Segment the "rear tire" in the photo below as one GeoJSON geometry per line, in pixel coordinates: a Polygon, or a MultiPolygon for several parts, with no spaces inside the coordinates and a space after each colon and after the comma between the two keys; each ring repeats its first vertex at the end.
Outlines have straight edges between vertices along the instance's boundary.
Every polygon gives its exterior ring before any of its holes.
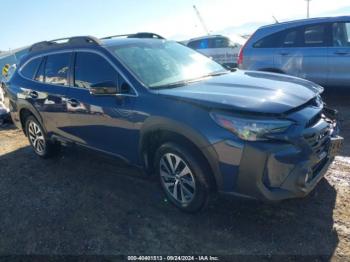
{"type": "Polygon", "coordinates": [[[44,130],[40,124],[36,119],[34,116],[28,116],[25,121],[25,132],[28,138],[30,144],[37,155],[43,158],[48,158],[53,156],[59,152],[59,144],[51,142],[48,138],[47,135],[44,130]]]}
{"type": "Polygon", "coordinates": [[[210,181],[207,166],[197,154],[191,150],[181,145],[169,142],[160,146],[156,153],[154,167],[155,165],[157,176],[159,177],[161,186],[166,196],[170,201],[170,202],[183,211],[192,213],[197,212],[204,208],[207,205],[210,193],[210,181]]]}

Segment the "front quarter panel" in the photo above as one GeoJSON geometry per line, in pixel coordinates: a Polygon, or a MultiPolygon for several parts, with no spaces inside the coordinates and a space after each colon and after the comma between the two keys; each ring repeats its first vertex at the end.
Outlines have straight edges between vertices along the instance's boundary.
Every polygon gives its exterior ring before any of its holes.
{"type": "Polygon", "coordinates": [[[238,170],[238,165],[240,161],[241,153],[243,147],[242,142],[231,133],[217,125],[210,116],[210,108],[202,107],[197,104],[193,104],[155,93],[139,97],[135,107],[138,111],[135,123],[140,134],[140,146],[139,150],[140,154],[140,161],[142,161],[142,146],[144,137],[150,132],[160,130],[174,132],[188,139],[201,151],[208,161],[214,176],[217,185],[220,190],[226,185],[233,186],[238,170]],[[232,147],[236,150],[237,154],[231,155],[224,154],[232,151],[232,147]],[[229,174],[226,178],[222,176],[222,173],[229,174]]]}

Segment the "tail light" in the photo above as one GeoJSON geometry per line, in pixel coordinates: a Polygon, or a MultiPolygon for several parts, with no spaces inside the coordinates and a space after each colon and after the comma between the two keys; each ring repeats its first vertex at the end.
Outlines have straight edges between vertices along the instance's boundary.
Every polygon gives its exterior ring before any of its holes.
{"type": "Polygon", "coordinates": [[[238,59],[237,62],[238,66],[243,65],[244,55],[243,53],[246,46],[253,35],[251,35],[246,41],[242,47],[241,48],[238,55],[238,59]]]}
{"type": "Polygon", "coordinates": [[[241,48],[239,52],[238,57],[237,63],[238,65],[242,65],[243,64],[244,54],[243,56],[244,49],[248,41],[248,39],[246,42],[241,48]]]}

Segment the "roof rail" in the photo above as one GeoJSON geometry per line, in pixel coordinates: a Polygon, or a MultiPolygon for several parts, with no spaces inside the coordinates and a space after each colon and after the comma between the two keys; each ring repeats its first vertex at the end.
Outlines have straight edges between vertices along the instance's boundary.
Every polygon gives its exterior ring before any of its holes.
{"type": "Polygon", "coordinates": [[[152,38],[161,39],[165,39],[165,38],[157,34],[149,32],[141,32],[132,34],[114,35],[101,38],[101,40],[108,39],[116,38],[118,37],[135,38],[152,38]]]}
{"type": "Polygon", "coordinates": [[[34,44],[30,47],[28,52],[30,52],[48,49],[62,45],[62,46],[67,45],[65,46],[74,45],[101,45],[101,41],[99,39],[92,36],[77,36],[73,37],[67,38],[62,38],[48,41],[44,41],[40,42],[34,44]]]}

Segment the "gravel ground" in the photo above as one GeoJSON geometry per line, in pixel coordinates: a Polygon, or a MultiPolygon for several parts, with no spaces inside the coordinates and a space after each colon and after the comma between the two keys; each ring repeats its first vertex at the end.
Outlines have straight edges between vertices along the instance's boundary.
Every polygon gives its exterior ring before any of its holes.
{"type": "Polygon", "coordinates": [[[338,99],[331,98],[328,103],[340,110],[342,121],[342,134],[346,140],[343,150],[330,169],[326,176],[309,196],[303,199],[283,201],[277,204],[269,204],[237,199],[220,199],[203,212],[195,215],[183,214],[171,206],[161,194],[157,184],[146,179],[136,170],[112,159],[79,149],[64,149],[61,155],[52,160],[41,160],[33,154],[23,133],[11,126],[0,129],[0,254],[102,254],[106,255],[121,254],[200,254],[223,255],[237,254],[274,255],[314,255],[343,260],[350,260],[350,142],[350,108],[348,98],[338,99]]]}

